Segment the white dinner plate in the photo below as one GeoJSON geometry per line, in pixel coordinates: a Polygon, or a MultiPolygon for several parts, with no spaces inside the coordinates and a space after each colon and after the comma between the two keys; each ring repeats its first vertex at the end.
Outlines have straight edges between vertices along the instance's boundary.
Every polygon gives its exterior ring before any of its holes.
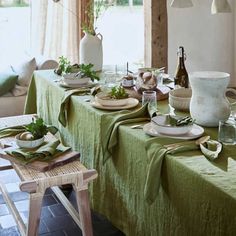
{"type": "Polygon", "coordinates": [[[163,134],[158,132],[158,126],[151,122],[146,124],[145,124],[143,128],[143,131],[147,134],[151,136],[166,137],[168,137],[176,139],[190,140],[193,139],[200,137],[204,133],[204,129],[200,126],[195,124],[193,124],[193,128],[187,133],[180,135],[169,135],[163,134]]]}
{"type": "Polygon", "coordinates": [[[68,84],[63,81],[60,81],[59,84],[61,87],[68,88],[90,88],[95,86],[96,84],[97,83],[90,82],[83,84],[68,84]]]}
{"type": "Polygon", "coordinates": [[[96,108],[106,110],[118,110],[129,109],[135,107],[139,104],[139,101],[137,99],[133,98],[128,98],[127,101],[126,105],[122,106],[104,106],[99,103],[96,101],[91,102],[91,105],[96,108]]]}

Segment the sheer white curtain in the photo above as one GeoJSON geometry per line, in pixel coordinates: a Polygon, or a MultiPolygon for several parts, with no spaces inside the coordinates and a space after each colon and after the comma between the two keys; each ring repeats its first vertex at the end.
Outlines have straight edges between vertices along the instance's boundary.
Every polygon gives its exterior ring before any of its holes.
{"type": "Polygon", "coordinates": [[[79,1],[75,0],[62,0],[55,2],[52,0],[32,0],[31,3],[32,16],[31,21],[32,25],[31,26],[32,30],[31,31],[31,46],[33,54],[38,54],[58,60],[58,57],[62,55],[67,57],[72,63],[79,63],[79,46],[80,36],[79,13],[79,1]]]}

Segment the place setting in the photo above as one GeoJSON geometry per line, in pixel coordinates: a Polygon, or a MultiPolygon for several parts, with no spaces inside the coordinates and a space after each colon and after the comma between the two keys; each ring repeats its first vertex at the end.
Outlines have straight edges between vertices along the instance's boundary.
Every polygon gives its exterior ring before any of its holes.
{"type": "Polygon", "coordinates": [[[115,86],[110,89],[105,89],[101,92],[96,94],[93,100],[92,102],[91,100],[91,105],[96,108],[106,110],[117,110],[130,109],[135,107],[139,104],[139,100],[135,98],[129,97],[128,93],[125,90],[122,86],[115,86]]]}
{"type": "Polygon", "coordinates": [[[57,75],[61,76],[60,80],[56,80],[60,86],[66,89],[66,90],[79,88],[77,89],[89,89],[97,85],[98,84],[94,81],[99,81],[99,77],[95,71],[93,69],[94,65],[92,64],[74,64],[72,65],[66,57],[61,56],[59,59],[58,66],[54,71],[57,75]]]}
{"type": "Polygon", "coordinates": [[[173,116],[169,115],[161,115],[152,118],[150,123],[145,124],[143,127],[143,131],[147,134],[151,136],[164,137],[168,137],[176,139],[189,140],[197,138],[201,136],[204,132],[204,128],[194,123],[192,118],[188,116],[182,117],[173,116]]]}

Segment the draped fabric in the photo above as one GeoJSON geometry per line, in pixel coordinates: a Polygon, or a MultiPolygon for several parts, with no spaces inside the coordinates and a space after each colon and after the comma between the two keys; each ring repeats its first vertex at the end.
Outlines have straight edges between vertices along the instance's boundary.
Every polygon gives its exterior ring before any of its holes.
{"type": "Polygon", "coordinates": [[[79,45],[80,37],[79,2],[81,1],[71,0],[60,0],[59,2],[55,2],[52,0],[32,0],[31,3],[32,16],[31,21],[31,47],[34,54],[36,55],[40,54],[53,59],[58,60],[58,57],[62,55],[67,57],[72,63],[78,63],[79,59],[79,45]]]}

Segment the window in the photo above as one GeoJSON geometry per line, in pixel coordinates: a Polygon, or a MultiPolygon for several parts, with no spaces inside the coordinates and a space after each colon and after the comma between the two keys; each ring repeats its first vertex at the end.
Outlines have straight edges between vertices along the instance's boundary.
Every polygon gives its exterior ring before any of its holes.
{"type": "Polygon", "coordinates": [[[114,5],[108,7],[106,11],[99,18],[97,24],[97,32],[100,32],[103,36],[103,65],[120,64],[125,64],[126,62],[137,65],[142,65],[144,60],[144,23],[143,4],[143,0],[116,0],[114,5]]]}
{"type": "Polygon", "coordinates": [[[29,0],[0,0],[0,33],[1,37],[0,38],[0,63],[1,65],[19,56],[24,52],[29,50],[30,46],[30,13],[29,0]]]}

